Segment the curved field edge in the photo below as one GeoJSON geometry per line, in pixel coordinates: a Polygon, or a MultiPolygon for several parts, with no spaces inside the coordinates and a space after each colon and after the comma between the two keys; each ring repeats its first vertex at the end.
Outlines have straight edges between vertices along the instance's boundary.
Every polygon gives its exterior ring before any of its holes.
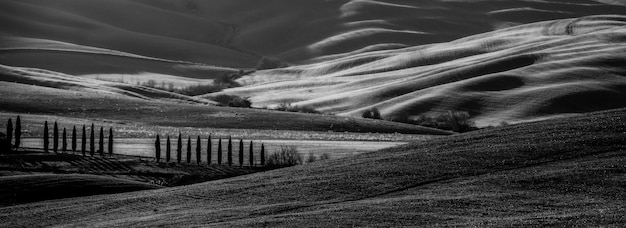
{"type": "Polygon", "coordinates": [[[487,226],[548,224],[559,225],[587,224],[592,225],[617,225],[626,223],[623,213],[625,193],[623,175],[626,171],[623,164],[626,147],[626,109],[620,109],[478,131],[345,158],[194,185],[139,193],[128,193],[107,197],[99,196],[24,205],[0,209],[0,218],[8,224],[23,225],[130,226],[180,225],[253,226],[257,225],[288,226],[309,226],[312,220],[317,225],[349,226],[356,225],[428,225],[481,224],[487,226]],[[580,176],[573,176],[566,170],[575,170],[580,176]],[[47,214],[46,218],[38,218],[39,214],[47,214]],[[532,197],[549,200],[540,202],[532,197]]]}

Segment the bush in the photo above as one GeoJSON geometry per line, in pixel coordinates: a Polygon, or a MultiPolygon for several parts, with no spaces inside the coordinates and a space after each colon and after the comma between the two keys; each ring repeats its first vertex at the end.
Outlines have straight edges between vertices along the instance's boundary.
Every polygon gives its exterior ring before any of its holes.
{"type": "Polygon", "coordinates": [[[362,115],[363,118],[376,119],[382,119],[382,117],[378,109],[376,108],[371,108],[371,109],[364,111],[362,115]]]}
{"type": "Polygon", "coordinates": [[[226,88],[222,85],[205,84],[205,85],[198,84],[198,85],[189,86],[184,88],[176,89],[172,87],[168,91],[190,96],[195,96],[212,93],[219,92],[226,88]]]}
{"type": "Polygon", "coordinates": [[[271,69],[281,68],[290,66],[287,63],[275,57],[263,56],[258,62],[255,68],[258,70],[271,69]]]}
{"type": "Polygon", "coordinates": [[[241,107],[250,108],[252,103],[249,99],[250,98],[243,98],[238,96],[232,95],[219,95],[211,99],[217,102],[221,105],[223,106],[236,107],[241,107]]]}
{"type": "Polygon", "coordinates": [[[303,163],[303,157],[297,151],[297,147],[293,145],[289,146],[284,146],[284,145],[280,147],[280,150],[273,153],[268,157],[266,163],[268,167],[285,167],[299,165],[303,163]]]}

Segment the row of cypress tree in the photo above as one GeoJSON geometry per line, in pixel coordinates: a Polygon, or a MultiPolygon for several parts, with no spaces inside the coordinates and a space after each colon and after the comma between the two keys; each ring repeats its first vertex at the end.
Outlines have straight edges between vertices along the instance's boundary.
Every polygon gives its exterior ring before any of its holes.
{"type": "MultiPolygon", "coordinates": [[[[89,149],[87,152],[87,133],[85,125],[82,126],[82,136],[80,151],[84,157],[89,152],[90,156],[94,156],[96,152],[95,147],[95,127],[93,123],[92,123],[90,131],[89,149]]],[[[53,129],[53,138],[52,151],[55,153],[68,151],[68,145],[67,132],[66,128],[63,128],[61,139],[61,146],[59,146],[59,128],[57,122],[54,122],[53,129]]],[[[45,121],[44,126],[43,138],[44,142],[44,152],[50,152],[49,143],[49,136],[48,121],[45,121]]],[[[100,128],[99,143],[99,147],[97,151],[101,157],[105,155],[104,144],[104,131],[103,127],[100,128]]],[[[71,151],[75,153],[77,150],[77,145],[78,143],[76,126],[73,126],[71,137],[71,151]]],[[[111,127],[109,130],[108,143],[108,153],[111,157],[113,153],[113,130],[111,127]]]]}
{"type": "MultiPolygon", "coordinates": [[[[228,139],[226,159],[227,165],[232,166],[233,164],[233,141],[230,136],[228,139]]],[[[183,142],[182,138],[182,134],[179,133],[176,148],[176,158],[177,163],[181,163],[183,158],[182,153],[183,142]]],[[[202,161],[202,141],[200,136],[197,136],[196,143],[196,148],[195,152],[196,156],[196,163],[199,165],[202,161]]],[[[165,162],[168,163],[172,160],[171,154],[172,144],[169,134],[166,139],[165,162]]],[[[212,162],[212,140],[210,135],[207,140],[206,155],[206,161],[209,166],[212,162]]],[[[161,160],[161,145],[160,135],[157,135],[155,143],[155,157],[158,164],[161,160]]],[[[255,166],[254,155],[254,142],[250,140],[248,156],[248,162],[249,166],[255,166]]],[[[186,163],[191,163],[192,153],[192,145],[191,136],[188,135],[186,153],[186,163]]],[[[217,146],[217,165],[223,165],[222,139],[220,137],[217,146]]],[[[244,144],[243,139],[240,139],[239,144],[239,165],[244,167],[244,144]]],[[[261,144],[260,155],[260,165],[265,166],[265,149],[264,144],[261,144]]]]}
{"type": "Polygon", "coordinates": [[[9,118],[8,122],[7,123],[7,136],[6,134],[8,144],[9,144],[7,149],[11,150],[14,149],[18,149],[21,143],[21,132],[22,134],[21,127],[21,118],[18,114],[16,121],[15,127],[14,129],[12,118],[9,118]],[[15,143],[13,143],[13,138],[15,138],[15,143]]]}

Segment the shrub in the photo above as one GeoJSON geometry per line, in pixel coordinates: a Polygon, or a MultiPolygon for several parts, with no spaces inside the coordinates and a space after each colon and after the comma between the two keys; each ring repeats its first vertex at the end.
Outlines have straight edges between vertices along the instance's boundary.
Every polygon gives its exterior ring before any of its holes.
{"type": "Polygon", "coordinates": [[[273,69],[286,67],[290,66],[287,63],[275,57],[263,56],[258,62],[255,68],[258,70],[273,69]]]}
{"type": "Polygon", "coordinates": [[[382,119],[382,117],[378,109],[376,108],[371,108],[371,109],[364,111],[362,115],[363,118],[376,119],[382,119]]]}
{"type": "Polygon", "coordinates": [[[267,167],[285,167],[298,165],[302,164],[303,160],[302,156],[297,151],[297,147],[293,145],[288,146],[282,145],[279,150],[271,154],[267,158],[267,167]]]}
{"type": "Polygon", "coordinates": [[[328,160],[331,159],[331,155],[327,153],[323,153],[319,158],[320,161],[324,160],[328,160]]]}
{"type": "Polygon", "coordinates": [[[315,156],[313,152],[309,152],[309,153],[306,158],[305,162],[308,163],[316,162],[317,161],[317,157],[315,156]]]}
{"type": "Polygon", "coordinates": [[[236,107],[241,107],[250,108],[252,103],[251,102],[248,98],[243,98],[238,96],[232,95],[228,95],[222,94],[224,95],[219,95],[213,98],[212,99],[217,102],[221,105],[223,106],[236,107]]]}

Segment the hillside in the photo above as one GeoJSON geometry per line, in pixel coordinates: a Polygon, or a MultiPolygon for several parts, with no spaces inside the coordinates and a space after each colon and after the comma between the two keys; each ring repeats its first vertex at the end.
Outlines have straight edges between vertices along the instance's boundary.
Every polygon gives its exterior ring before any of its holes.
{"type": "MultiPolygon", "coordinates": [[[[119,64],[119,60],[91,54],[87,58],[99,61],[87,61],[80,59],[85,49],[99,48],[155,58],[191,62],[230,67],[253,67],[261,55],[277,56],[290,62],[295,63],[334,58],[374,50],[387,50],[448,41],[501,28],[533,22],[601,14],[624,14],[626,8],[621,1],[594,1],[590,0],[562,1],[501,0],[497,1],[450,1],[438,0],[416,1],[386,0],[336,0],[332,1],[314,0],[273,0],[260,2],[255,0],[105,0],[2,0],[0,4],[0,24],[4,30],[0,36],[1,64],[42,68],[67,73],[100,73],[103,67],[119,64]],[[59,56],[70,58],[74,61],[57,61],[65,66],[31,60],[54,59],[59,56]],[[72,70],[77,66],[93,65],[99,67],[89,72],[72,70]],[[59,46],[63,46],[64,52],[58,53],[59,46]],[[60,45],[59,41],[76,46],[60,45]]],[[[135,67],[135,70],[151,71],[149,67],[135,67]]],[[[119,70],[114,67],[106,71],[119,70]]]]}
{"type": "MultiPolygon", "coordinates": [[[[147,87],[115,82],[104,81],[37,69],[4,66],[0,65],[0,113],[24,113],[40,115],[36,121],[39,126],[45,121],[67,118],[78,118],[70,120],[67,124],[102,122],[107,125],[115,123],[127,128],[131,124],[130,131],[156,126],[182,128],[186,127],[263,130],[289,130],[304,131],[365,132],[427,134],[447,135],[451,132],[405,124],[358,118],[349,118],[329,115],[296,113],[257,109],[221,107],[213,105],[214,102],[199,98],[181,95],[147,87]]],[[[180,130],[169,129],[175,133],[180,130]]]]}
{"type": "Polygon", "coordinates": [[[606,15],[532,23],[467,37],[449,42],[391,50],[369,52],[317,63],[273,70],[260,71],[239,80],[248,86],[226,90],[225,93],[249,96],[256,106],[271,106],[285,102],[312,107],[320,111],[347,116],[360,116],[364,110],[374,107],[378,108],[386,119],[394,119],[404,116],[432,115],[448,110],[469,112],[479,126],[498,125],[503,121],[516,122],[547,118],[565,114],[580,113],[626,107],[626,48],[626,16],[606,15]]]}
{"type": "Polygon", "coordinates": [[[428,141],[351,157],[188,186],[148,191],[50,201],[0,208],[0,219],[8,226],[88,226],[92,227],[135,226],[145,227],[162,226],[327,226],[454,226],[623,226],[626,222],[625,212],[626,134],[626,110],[620,109],[551,120],[490,129],[428,141]]]}
{"type": "Polygon", "coordinates": [[[69,174],[65,175],[51,174],[32,174],[30,175],[4,176],[0,177],[0,207],[4,207],[13,205],[46,200],[95,195],[110,194],[125,192],[147,190],[160,188],[160,186],[122,179],[92,175],[78,174],[69,174]]]}

